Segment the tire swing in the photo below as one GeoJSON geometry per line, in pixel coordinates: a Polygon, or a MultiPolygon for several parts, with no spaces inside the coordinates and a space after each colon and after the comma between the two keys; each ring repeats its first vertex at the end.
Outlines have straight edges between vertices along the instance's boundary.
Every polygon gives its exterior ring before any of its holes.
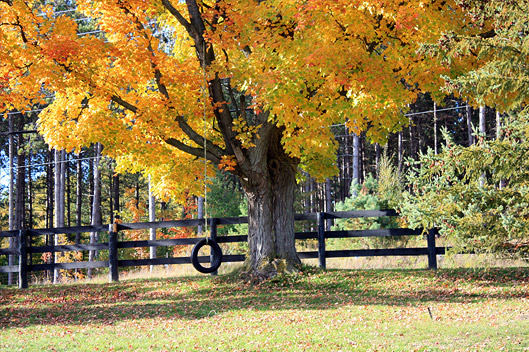
{"type": "MultiPolygon", "coordinates": [[[[221,266],[223,256],[221,248],[212,238],[208,238],[206,233],[206,237],[198,241],[193,248],[191,254],[191,263],[196,270],[202,273],[213,273],[221,266]],[[198,257],[200,249],[205,246],[210,246],[211,250],[210,262],[211,262],[210,267],[205,267],[201,265],[198,257]]],[[[204,133],[204,143],[203,147],[204,151],[204,223],[204,229],[207,228],[207,154],[207,131],[206,108],[206,92],[207,88],[206,75],[206,71],[205,60],[203,66],[204,83],[203,92],[204,92],[203,103],[204,133]]],[[[204,47],[204,53],[205,51],[205,45],[204,47]]]]}
{"type": "Polygon", "coordinates": [[[191,255],[191,261],[194,268],[198,271],[202,273],[211,273],[217,270],[220,266],[222,262],[222,252],[220,246],[213,239],[209,238],[202,239],[193,247],[191,255]],[[210,247],[212,252],[211,259],[211,267],[203,267],[199,261],[198,255],[201,248],[206,245],[210,247]]]}

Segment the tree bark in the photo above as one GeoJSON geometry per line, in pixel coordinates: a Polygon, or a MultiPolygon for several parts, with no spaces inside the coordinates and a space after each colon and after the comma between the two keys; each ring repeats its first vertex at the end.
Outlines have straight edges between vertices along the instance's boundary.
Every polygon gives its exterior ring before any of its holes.
{"type": "Polygon", "coordinates": [[[437,125],[438,121],[437,112],[437,105],[434,101],[434,108],[433,106],[434,112],[434,152],[436,156],[438,153],[438,148],[437,125]]]}
{"type": "Polygon", "coordinates": [[[31,168],[32,160],[32,153],[31,151],[28,155],[27,177],[28,183],[27,187],[28,201],[28,213],[27,228],[31,229],[34,227],[33,218],[33,209],[34,193],[32,177],[32,166],[31,168]]]}
{"type": "MultiPolygon", "coordinates": [[[[153,223],[156,219],[155,218],[155,198],[152,191],[152,187],[150,177],[149,178],[148,187],[149,209],[149,221],[153,223]]],[[[149,240],[156,240],[156,229],[154,228],[150,228],[149,231],[149,240]]],[[[156,247],[150,247],[149,253],[150,255],[150,259],[154,259],[157,257],[156,254],[156,247]]],[[[155,266],[151,265],[150,268],[150,272],[153,272],[155,266]]]]}
{"type": "MultiPolygon", "coordinates": [[[[16,193],[15,206],[15,229],[23,229],[25,222],[25,200],[26,196],[25,192],[26,188],[26,156],[24,135],[22,134],[18,134],[17,141],[18,150],[17,157],[17,161],[16,184],[15,189],[16,193]]],[[[21,114],[18,123],[17,129],[21,132],[24,128],[24,115],[21,114]]]]}
{"type": "Polygon", "coordinates": [[[479,111],[479,132],[484,135],[484,138],[486,135],[486,107],[484,106],[480,106],[479,111]]]}
{"type": "MultiPolygon", "coordinates": [[[[93,198],[92,208],[91,225],[99,225],[102,223],[101,214],[101,178],[100,167],[101,151],[102,147],[100,143],[98,143],[94,146],[95,150],[95,158],[93,170],[94,170],[94,177],[93,198]]],[[[98,242],[99,237],[97,232],[90,232],[90,244],[94,244],[98,242]]],[[[94,249],[89,252],[89,261],[94,261],[97,257],[98,253],[94,249]]],[[[92,279],[93,271],[90,267],[87,272],[87,277],[92,279]]]]}
{"type": "MultiPolygon", "coordinates": [[[[46,181],[47,185],[46,190],[47,194],[46,201],[47,208],[46,215],[46,227],[49,228],[53,227],[54,215],[54,166],[53,164],[54,154],[53,150],[49,150],[47,154],[47,164],[46,181]]],[[[54,235],[46,235],[46,245],[49,246],[53,245],[54,241],[54,235]]],[[[47,260],[47,264],[51,264],[55,262],[54,256],[50,255],[47,260]]],[[[47,271],[47,277],[50,282],[52,279],[53,273],[52,270],[47,271]]]]}
{"type": "Polygon", "coordinates": [[[398,171],[399,175],[400,175],[402,171],[403,159],[403,145],[402,132],[398,132],[398,154],[397,152],[398,158],[398,171]]]}
{"type": "Polygon", "coordinates": [[[468,146],[470,146],[474,144],[474,141],[472,127],[472,110],[471,106],[467,103],[466,112],[467,131],[468,137],[468,146]]]}
{"type": "Polygon", "coordinates": [[[119,214],[120,210],[120,195],[119,191],[120,187],[120,181],[119,174],[114,174],[112,178],[113,208],[113,212],[112,216],[113,216],[112,222],[116,221],[114,220],[120,218],[119,214]]]}
{"type": "Polygon", "coordinates": [[[499,140],[501,136],[501,126],[502,128],[501,119],[501,115],[499,111],[496,111],[496,139],[498,139],[499,140]]]}
{"type": "MultiPolygon", "coordinates": [[[[352,175],[352,181],[355,185],[360,183],[359,161],[360,156],[360,152],[359,150],[360,146],[360,142],[359,137],[357,134],[353,134],[353,154],[352,175]]],[[[354,192],[353,196],[357,196],[356,191],[352,191],[354,192]]]]}
{"type": "MultiPolygon", "coordinates": [[[[55,227],[64,227],[64,212],[65,208],[64,204],[65,200],[65,175],[64,177],[65,170],[64,161],[65,155],[64,151],[55,150],[55,185],[54,189],[55,193],[55,227]]],[[[53,283],[55,284],[60,281],[60,272],[59,268],[54,270],[53,283]]],[[[54,237],[54,245],[56,246],[65,243],[60,243],[59,236],[64,236],[55,234],[54,237]]],[[[58,257],[63,255],[60,253],[55,253],[55,262],[57,262],[58,257]]]]}
{"type": "MultiPolygon", "coordinates": [[[[486,138],[486,110],[485,106],[480,106],[479,111],[479,129],[480,135],[484,138],[486,138]]],[[[485,173],[483,173],[480,178],[480,186],[483,187],[485,183],[486,177],[485,173]]]]}
{"type": "MultiPolygon", "coordinates": [[[[14,230],[14,182],[15,178],[14,173],[14,162],[15,152],[14,139],[13,135],[14,129],[13,114],[9,114],[8,117],[9,130],[10,134],[8,135],[9,145],[9,187],[9,192],[8,199],[9,207],[8,212],[9,230],[14,230]]],[[[14,265],[15,261],[15,256],[11,254],[8,257],[8,265],[10,266],[14,265]]],[[[12,285],[14,276],[13,273],[8,273],[8,285],[12,285]]],[[[10,238],[9,242],[10,250],[15,248],[14,238],[10,238]]]]}
{"type": "MultiPolygon", "coordinates": [[[[331,180],[330,178],[326,178],[325,185],[325,211],[327,212],[331,212],[333,211],[332,192],[332,187],[331,180]]],[[[332,219],[328,219],[326,222],[326,231],[330,231],[333,224],[333,223],[332,219]]]]}
{"type": "MultiPolygon", "coordinates": [[[[77,155],[76,180],[76,226],[81,226],[82,220],[82,196],[83,176],[81,156],[81,152],[77,155]]],[[[76,244],[79,244],[80,237],[78,236],[81,234],[76,234],[76,244]]]]}
{"type": "Polygon", "coordinates": [[[281,131],[277,127],[269,125],[263,128],[261,139],[257,142],[257,146],[248,151],[249,158],[248,165],[243,165],[241,179],[243,189],[248,201],[248,232],[249,256],[245,264],[250,279],[259,281],[286,272],[295,272],[301,262],[297,254],[295,246],[294,213],[294,196],[297,185],[296,180],[297,167],[299,161],[286,155],[280,143],[281,131]]]}

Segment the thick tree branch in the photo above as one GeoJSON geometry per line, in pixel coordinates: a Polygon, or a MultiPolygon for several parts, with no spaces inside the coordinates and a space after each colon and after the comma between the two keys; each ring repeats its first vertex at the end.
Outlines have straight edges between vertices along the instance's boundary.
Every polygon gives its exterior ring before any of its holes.
{"type": "MultiPolygon", "coordinates": [[[[155,62],[154,58],[156,54],[151,44],[151,40],[146,31],[145,27],[138,17],[129,9],[124,4],[120,4],[121,9],[133,18],[134,23],[138,31],[148,43],[147,48],[151,56],[150,64],[152,69],[153,69],[155,81],[159,91],[169,103],[169,109],[174,110],[176,109],[170,105],[171,99],[168,89],[162,82],[162,74],[155,62]]],[[[176,112],[175,115],[175,120],[184,134],[185,134],[194,142],[199,145],[204,145],[204,141],[209,154],[213,156],[211,161],[216,162],[212,159],[220,160],[221,156],[227,153],[221,148],[195,131],[185,120],[181,115],[176,112]]],[[[174,139],[172,139],[172,143],[167,143],[187,152],[191,151],[191,148],[182,143],[176,143],[174,139]]]]}
{"type": "MultiPolygon", "coordinates": [[[[243,164],[246,159],[239,140],[237,140],[236,135],[233,131],[233,120],[223,92],[220,78],[217,74],[214,79],[209,82],[209,93],[216,107],[214,113],[223,136],[226,147],[226,153],[236,155],[239,164],[243,164]]],[[[211,45],[207,45],[204,38],[204,34],[206,30],[204,23],[202,19],[199,7],[195,0],[186,0],[186,2],[190,18],[190,22],[193,29],[187,31],[194,40],[197,54],[199,61],[203,64],[204,69],[212,63],[215,59],[215,54],[211,45]]]]}
{"type": "MultiPolygon", "coordinates": [[[[204,149],[200,148],[192,147],[176,139],[172,138],[168,138],[165,142],[174,147],[184,152],[197,157],[202,158],[204,157],[204,149]]],[[[206,149],[207,159],[210,161],[218,165],[221,161],[220,157],[206,149]]]]}
{"type": "Polygon", "coordinates": [[[177,20],[184,27],[188,33],[188,34],[194,38],[199,36],[199,35],[195,29],[191,24],[190,22],[185,19],[182,15],[172,4],[169,0],[162,0],[163,5],[177,20]]]}

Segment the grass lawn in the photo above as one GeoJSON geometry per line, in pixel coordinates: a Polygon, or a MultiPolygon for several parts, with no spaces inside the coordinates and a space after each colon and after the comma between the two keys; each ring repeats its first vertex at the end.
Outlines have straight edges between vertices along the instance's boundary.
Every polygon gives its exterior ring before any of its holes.
{"type": "Polygon", "coordinates": [[[202,276],[179,278],[125,281],[114,284],[82,284],[35,286],[26,290],[0,288],[0,351],[295,351],[389,351],[520,350],[529,350],[529,268],[501,269],[442,269],[435,272],[426,270],[321,270],[308,268],[301,274],[280,277],[257,286],[250,286],[229,275],[216,277],[202,276]]]}

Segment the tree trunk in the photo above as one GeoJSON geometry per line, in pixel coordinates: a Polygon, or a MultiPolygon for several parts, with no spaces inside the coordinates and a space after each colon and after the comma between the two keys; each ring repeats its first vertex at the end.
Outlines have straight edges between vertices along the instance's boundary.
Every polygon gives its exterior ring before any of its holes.
{"type": "MultiPolygon", "coordinates": [[[[71,183],[70,178],[71,174],[69,164],[65,159],[65,162],[63,163],[64,167],[63,173],[65,176],[65,198],[66,196],[65,205],[65,226],[71,227],[71,183]]],[[[69,238],[70,241],[74,241],[75,235],[70,235],[69,238]]]]}
{"type": "MultiPolygon", "coordinates": [[[[82,222],[82,189],[83,177],[82,166],[81,153],[77,154],[76,171],[76,211],[75,222],[76,226],[81,226],[82,222]]],[[[81,234],[76,232],[75,237],[75,245],[80,244],[81,234]]],[[[81,269],[75,269],[75,279],[77,280],[80,270],[81,269]]]]}
{"type": "MultiPolygon", "coordinates": [[[[8,212],[9,230],[14,230],[14,182],[15,178],[14,173],[14,162],[15,152],[14,139],[13,135],[14,129],[13,114],[8,114],[9,122],[9,130],[10,134],[8,135],[9,143],[9,193],[8,198],[9,208],[8,212]]],[[[14,265],[15,261],[15,256],[11,253],[8,257],[8,265],[10,266],[14,265]]],[[[12,285],[14,276],[13,273],[8,273],[8,285],[12,285]]],[[[10,249],[15,249],[14,238],[10,238],[9,243],[10,249]]]]}
{"type": "Polygon", "coordinates": [[[434,103],[434,143],[434,152],[436,156],[438,153],[438,145],[437,128],[437,124],[438,120],[437,115],[437,106],[435,102],[434,103]]]}
{"type": "MultiPolygon", "coordinates": [[[[152,187],[150,177],[149,178],[148,187],[149,209],[149,221],[153,223],[156,219],[155,218],[155,198],[152,191],[152,187]]],[[[149,231],[149,240],[156,240],[156,229],[154,228],[150,228],[149,231]]],[[[150,259],[155,259],[157,258],[156,247],[152,246],[149,251],[150,256],[150,259]]],[[[153,272],[155,266],[151,265],[150,268],[150,272],[153,272]]]]}
{"type": "Polygon", "coordinates": [[[112,195],[113,203],[113,215],[112,222],[116,221],[114,220],[120,218],[119,211],[120,213],[120,195],[119,191],[120,187],[120,181],[119,174],[114,174],[112,178],[112,189],[113,197],[112,195]]]}
{"type": "MultiPolygon", "coordinates": [[[[47,182],[46,190],[47,194],[46,201],[47,206],[46,217],[46,227],[49,228],[53,227],[54,215],[54,167],[53,162],[54,154],[53,150],[49,150],[47,154],[47,161],[46,184],[47,182]]],[[[46,245],[49,246],[53,245],[54,241],[54,235],[46,235],[46,245]]],[[[47,278],[50,282],[52,280],[53,272],[52,270],[47,270],[47,278]]],[[[51,264],[55,262],[54,256],[50,255],[47,260],[47,264],[51,264]]]]}
{"type": "Polygon", "coordinates": [[[402,132],[398,132],[398,171],[399,175],[400,175],[402,171],[403,159],[403,145],[402,132]]]}
{"type": "Polygon", "coordinates": [[[34,194],[33,184],[32,177],[32,166],[31,168],[32,160],[32,153],[31,151],[28,155],[27,177],[28,181],[27,193],[28,195],[28,218],[27,225],[30,230],[34,227],[33,218],[33,208],[34,208],[33,204],[35,195],[34,194]]]}
{"type": "Polygon", "coordinates": [[[470,146],[474,144],[474,141],[472,127],[472,110],[471,106],[467,103],[466,112],[467,129],[468,139],[468,145],[470,146]]]}
{"type": "Polygon", "coordinates": [[[501,137],[501,130],[502,126],[501,121],[501,115],[499,111],[496,111],[496,138],[498,141],[501,137]]]}
{"type": "MultiPolygon", "coordinates": [[[[82,197],[83,175],[82,167],[81,152],[77,156],[76,181],[76,226],[81,226],[82,220],[82,197]]],[[[76,244],[79,244],[80,234],[76,234],[76,244]]]]}
{"type": "MultiPolygon", "coordinates": [[[[325,211],[327,212],[331,212],[333,211],[332,200],[332,187],[331,180],[330,178],[326,178],[325,185],[325,211]]],[[[330,231],[333,224],[333,223],[332,219],[328,219],[326,222],[326,231],[330,231]]]]}
{"type": "MultiPolygon", "coordinates": [[[[92,216],[91,225],[99,225],[102,223],[101,214],[101,175],[100,170],[101,148],[102,148],[100,143],[95,144],[95,157],[93,171],[94,169],[94,184],[93,191],[92,216]]],[[[99,237],[97,232],[90,232],[90,244],[94,244],[98,242],[99,237]]],[[[89,252],[89,261],[94,261],[97,257],[98,253],[94,249],[89,252]]],[[[90,267],[87,272],[87,277],[92,278],[93,271],[90,267]]]]}
{"type": "Polygon", "coordinates": [[[25,192],[26,186],[25,177],[26,179],[25,170],[25,161],[26,157],[25,153],[22,148],[24,141],[21,133],[18,137],[18,141],[20,150],[17,157],[17,169],[16,184],[15,191],[16,189],[15,210],[15,229],[23,229],[25,221],[25,192]]]}
{"type": "Polygon", "coordinates": [[[297,185],[296,180],[297,167],[299,161],[288,156],[284,152],[280,143],[281,132],[277,127],[268,125],[262,128],[261,138],[249,152],[249,157],[242,166],[241,182],[248,201],[248,231],[249,257],[245,264],[250,279],[259,281],[276,275],[280,273],[297,271],[297,267],[301,262],[297,254],[295,246],[294,213],[294,196],[297,185]]]}
{"type": "MultiPolygon", "coordinates": [[[[479,131],[482,138],[486,138],[486,110],[485,106],[480,106],[479,111],[479,131]]],[[[485,173],[483,173],[480,178],[480,186],[483,187],[485,183],[486,177],[485,173]]]]}
{"type": "Polygon", "coordinates": [[[380,149],[380,145],[379,143],[375,143],[375,167],[377,181],[379,178],[380,159],[381,158],[380,149]]]}
{"type": "Polygon", "coordinates": [[[482,137],[486,137],[486,108],[485,106],[481,106],[479,109],[479,132],[484,136],[482,137]]]}
{"type": "MultiPolygon", "coordinates": [[[[54,189],[55,193],[55,227],[64,227],[64,170],[64,152],[55,149],[55,185],[54,189]]],[[[55,284],[60,281],[60,272],[59,268],[54,270],[53,283],[55,284]]],[[[65,243],[60,243],[59,237],[64,235],[55,234],[54,237],[54,245],[57,246],[65,243]]],[[[55,262],[57,262],[59,257],[63,253],[55,253],[55,262]]]]}
{"type": "MultiPolygon", "coordinates": [[[[353,136],[353,155],[352,176],[352,182],[356,185],[360,183],[359,161],[360,153],[359,151],[360,145],[359,135],[355,134],[353,136]]],[[[355,198],[357,195],[355,191],[354,190],[354,194],[355,198]]]]}

